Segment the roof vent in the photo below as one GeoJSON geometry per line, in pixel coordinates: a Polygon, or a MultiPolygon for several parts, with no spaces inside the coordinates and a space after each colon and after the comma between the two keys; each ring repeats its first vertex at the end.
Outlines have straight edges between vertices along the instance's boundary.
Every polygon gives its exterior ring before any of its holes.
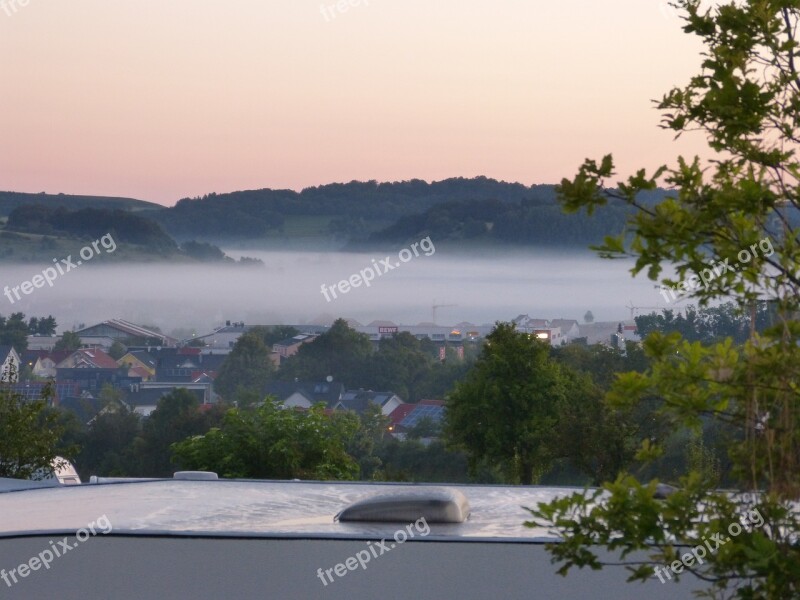
{"type": "Polygon", "coordinates": [[[174,473],[173,479],[177,480],[194,481],[203,481],[218,480],[218,476],[217,473],[208,471],[180,471],[174,473]]]}
{"type": "Polygon", "coordinates": [[[450,488],[420,488],[401,492],[383,494],[367,498],[352,504],[336,515],[335,520],[343,522],[369,521],[376,522],[411,522],[423,518],[430,523],[463,523],[471,513],[468,500],[464,494],[458,490],[450,488]]]}

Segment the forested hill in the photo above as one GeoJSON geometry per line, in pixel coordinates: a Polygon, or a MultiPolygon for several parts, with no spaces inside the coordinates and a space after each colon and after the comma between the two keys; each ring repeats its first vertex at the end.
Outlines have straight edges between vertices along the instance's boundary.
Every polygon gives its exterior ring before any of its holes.
{"type": "MultiPolygon", "coordinates": [[[[627,210],[618,207],[591,219],[578,215],[563,215],[557,202],[554,185],[525,185],[478,177],[473,179],[457,178],[429,183],[419,180],[392,183],[356,182],[308,188],[300,192],[288,190],[260,190],[208,195],[201,198],[180,200],[176,206],[152,215],[171,235],[179,239],[203,239],[219,243],[235,240],[291,241],[296,240],[333,242],[339,247],[361,248],[378,243],[396,243],[430,234],[442,240],[533,245],[578,245],[585,248],[588,242],[601,241],[603,235],[620,232],[627,210]]],[[[647,201],[654,202],[664,197],[664,191],[649,193],[647,201]]]]}
{"type": "Polygon", "coordinates": [[[149,202],[128,198],[39,193],[39,194],[0,191],[0,217],[7,216],[15,209],[24,206],[39,205],[51,208],[65,208],[71,210],[76,210],[86,208],[109,209],[117,209],[133,211],[146,210],[161,210],[163,206],[149,202]]]}
{"type": "MultiPolygon", "coordinates": [[[[4,202],[28,200],[9,214],[8,229],[46,234],[51,231],[64,230],[73,235],[88,233],[82,229],[127,230],[134,229],[164,247],[171,245],[159,234],[164,232],[179,243],[193,240],[223,245],[326,249],[363,248],[376,244],[399,243],[431,235],[437,240],[468,244],[478,243],[547,246],[581,246],[601,241],[604,235],[620,233],[628,210],[625,206],[614,206],[589,218],[584,215],[564,215],[556,200],[555,185],[528,186],[478,177],[473,179],[456,178],[430,183],[420,180],[387,183],[355,182],[307,188],[301,191],[265,189],[208,195],[192,199],[184,198],[170,209],[144,202],[123,199],[0,193],[0,212],[4,202]],[[60,201],[72,212],[82,211],[71,220],[56,212],[60,209],[60,201]],[[153,227],[146,227],[139,219],[152,223],[153,227]],[[130,212],[135,212],[137,219],[131,220],[130,212]],[[94,222],[102,216],[103,224],[94,222]]],[[[665,191],[658,190],[647,194],[646,202],[656,202],[664,197],[665,191]]]]}
{"type": "Polygon", "coordinates": [[[471,179],[457,178],[430,183],[420,180],[389,183],[367,182],[354,182],[307,188],[301,191],[267,189],[208,195],[198,198],[180,200],[174,207],[161,211],[155,217],[170,234],[178,238],[207,237],[213,240],[267,237],[298,234],[339,236],[346,240],[357,238],[365,241],[371,233],[390,225],[402,217],[421,213],[438,204],[456,201],[497,200],[506,202],[517,201],[540,193],[539,188],[545,189],[544,194],[552,196],[553,186],[527,187],[521,184],[501,182],[483,177],[471,179]]]}
{"type": "Polygon", "coordinates": [[[116,209],[86,208],[70,211],[62,207],[54,208],[38,205],[30,205],[17,208],[9,215],[5,230],[46,235],[55,235],[97,239],[107,233],[112,233],[116,241],[149,247],[157,251],[166,251],[177,250],[177,244],[157,223],[139,213],[116,209]]]}
{"type": "Polygon", "coordinates": [[[519,202],[505,203],[493,200],[472,202],[452,202],[436,206],[421,214],[401,218],[394,224],[383,230],[372,234],[369,241],[373,243],[385,242],[400,243],[429,236],[438,242],[452,242],[559,247],[585,247],[602,242],[605,235],[620,234],[633,210],[623,205],[612,205],[590,217],[583,214],[564,214],[556,202],[529,199],[519,202]]]}

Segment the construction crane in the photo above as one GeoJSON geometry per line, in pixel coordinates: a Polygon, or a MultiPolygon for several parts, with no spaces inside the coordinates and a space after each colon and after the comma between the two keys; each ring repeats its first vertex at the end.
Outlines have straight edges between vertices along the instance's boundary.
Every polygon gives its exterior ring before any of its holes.
{"type": "Polygon", "coordinates": [[[436,320],[437,310],[440,308],[455,307],[459,305],[455,304],[437,304],[435,299],[432,306],[432,322],[435,326],[436,320]]]}
{"type": "Polygon", "coordinates": [[[631,299],[628,306],[627,304],[625,308],[629,308],[631,312],[631,320],[635,319],[634,318],[634,311],[639,310],[645,309],[650,310],[655,310],[659,311],[664,310],[664,307],[656,306],[658,307],[648,307],[646,306],[642,307],[638,306],[634,306],[631,299]]]}

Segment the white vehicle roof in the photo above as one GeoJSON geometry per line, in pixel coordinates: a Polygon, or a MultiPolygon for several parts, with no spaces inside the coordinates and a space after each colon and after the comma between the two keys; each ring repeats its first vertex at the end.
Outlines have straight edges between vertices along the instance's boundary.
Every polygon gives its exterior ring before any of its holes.
{"type": "Polygon", "coordinates": [[[130,481],[73,486],[45,487],[0,493],[0,537],[12,535],[76,530],[104,513],[113,524],[115,533],[161,533],[178,535],[207,534],[218,536],[245,536],[358,537],[396,530],[397,523],[353,522],[337,522],[334,518],[340,511],[359,501],[377,496],[414,491],[421,494],[427,490],[456,489],[465,495],[469,502],[471,515],[461,524],[437,524],[431,538],[474,538],[478,541],[500,540],[541,541],[554,539],[546,530],[526,528],[523,524],[531,515],[523,509],[577,490],[570,488],[489,486],[432,486],[404,484],[252,481],[237,480],[191,481],[170,479],[130,481]]]}

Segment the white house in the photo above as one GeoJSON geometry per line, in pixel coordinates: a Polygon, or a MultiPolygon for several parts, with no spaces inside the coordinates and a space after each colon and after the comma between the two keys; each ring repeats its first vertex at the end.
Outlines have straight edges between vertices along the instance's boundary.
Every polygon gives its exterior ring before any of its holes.
{"type": "Polygon", "coordinates": [[[21,365],[21,358],[11,345],[5,346],[0,346],[0,382],[7,383],[15,383],[19,381],[19,377],[21,365]]]}

